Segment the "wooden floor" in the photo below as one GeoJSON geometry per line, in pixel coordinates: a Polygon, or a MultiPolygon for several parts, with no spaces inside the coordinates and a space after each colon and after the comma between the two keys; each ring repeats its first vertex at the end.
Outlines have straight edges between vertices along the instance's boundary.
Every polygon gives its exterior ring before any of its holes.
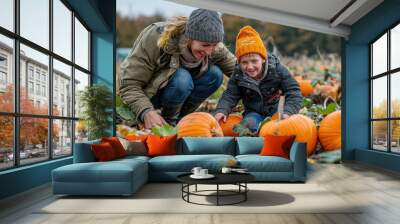
{"type": "MultiPolygon", "coordinates": [[[[298,223],[310,224],[317,223],[359,223],[400,224],[400,175],[379,169],[356,163],[348,163],[344,164],[323,164],[312,165],[309,174],[308,183],[317,183],[350,203],[363,201],[367,205],[360,213],[352,214],[238,214],[125,214],[37,214],[32,212],[37,208],[51,202],[54,198],[51,193],[49,184],[0,202],[0,223],[10,224],[15,223],[40,224],[61,223],[79,223],[127,224],[131,223],[144,224],[178,224],[182,223],[205,224],[218,224],[223,223],[234,224],[243,223],[247,224],[260,223],[287,223],[291,224],[298,223]]],[[[319,200],[314,203],[324,203],[319,200]]]]}

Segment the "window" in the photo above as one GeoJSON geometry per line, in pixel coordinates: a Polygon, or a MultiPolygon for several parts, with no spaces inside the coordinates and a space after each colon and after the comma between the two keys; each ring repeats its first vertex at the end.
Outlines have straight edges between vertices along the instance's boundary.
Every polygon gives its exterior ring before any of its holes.
{"type": "Polygon", "coordinates": [[[36,95],[38,95],[39,97],[40,93],[40,84],[36,84],[36,95]]]}
{"type": "Polygon", "coordinates": [[[53,19],[54,27],[53,32],[54,52],[59,55],[69,60],[71,60],[72,37],[71,32],[72,34],[72,25],[71,21],[72,17],[72,12],[59,0],[53,0],[53,13],[54,17],[53,19]]]}
{"type": "Polygon", "coordinates": [[[0,170],[10,169],[29,164],[41,162],[65,156],[72,155],[76,135],[81,140],[87,139],[87,133],[82,126],[77,127],[80,112],[73,106],[79,104],[79,93],[84,87],[89,85],[91,73],[90,68],[90,32],[87,27],[77,16],[66,1],[58,0],[0,0],[0,64],[0,131],[0,170]],[[5,82],[6,87],[1,88],[5,82]],[[14,20],[20,22],[14,24],[14,20]],[[17,83],[18,88],[14,88],[17,83]]]}
{"type": "Polygon", "coordinates": [[[29,66],[28,75],[30,80],[33,80],[34,78],[34,74],[33,70],[34,70],[32,66],[29,66]]]}
{"type": "Polygon", "coordinates": [[[39,81],[40,81],[40,70],[38,69],[36,69],[36,80],[39,81]]]}
{"type": "Polygon", "coordinates": [[[14,1],[12,0],[1,0],[0,3],[0,26],[11,31],[15,30],[14,29],[13,19],[14,15],[14,9],[13,11],[14,5],[13,7],[14,1]]]}
{"type": "Polygon", "coordinates": [[[0,68],[7,68],[7,56],[2,54],[0,54],[0,68]]]}
{"type": "Polygon", "coordinates": [[[42,85],[42,96],[46,97],[46,86],[42,85]]]}
{"type": "Polygon", "coordinates": [[[29,94],[33,94],[34,92],[34,85],[32,81],[29,81],[28,84],[28,92],[29,94]]]}
{"type": "Polygon", "coordinates": [[[28,0],[20,0],[20,34],[24,37],[41,46],[47,49],[49,48],[49,13],[44,13],[49,11],[49,0],[34,0],[36,1],[28,0]]]}
{"type": "Polygon", "coordinates": [[[89,85],[89,74],[87,74],[78,70],[76,70],[75,73],[75,117],[79,117],[81,112],[81,107],[78,105],[80,105],[79,98],[80,93],[85,89],[85,87],[89,85]]]}
{"type": "Polygon", "coordinates": [[[77,64],[86,69],[89,69],[89,33],[79,20],[75,18],[75,60],[76,64],[77,64]]]}
{"type": "Polygon", "coordinates": [[[59,106],[63,106],[65,101],[64,96],[66,96],[69,98],[67,100],[71,101],[71,102],[66,103],[69,105],[66,107],[65,113],[60,113],[63,115],[61,116],[66,116],[71,117],[72,115],[72,109],[71,107],[72,103],[72,90],[66,87],[72,85],[72,70],[71,66],[69,66],[55,59],[53,61],[54,70],[53,68],[53,80],[54,78],[53,85],[53,89],[54,93],[53,97],[53,108],[56,108],[53,110],[53,114],[59,114],[60,112],[60,108],[55,105],[54,104],[59,104],[59,106]],[[59,101],[58,102],[59,96],[62,103],[61,105],[59,101]]]}
{"type": "Polygon", "coordinates": [[[371,61],[371,79],[370,77],[371,86],[371,149],[394,153],[400,153],[400,92],[397,90],[400,85],[400,24],[388,30],[370,45],[371,61]]]}
{"type": "Polygon", "coordinates": [[[0,53],[0,91],[5,93],[8,82],[7,76],[8,64],[7,55],[0,53]]]}

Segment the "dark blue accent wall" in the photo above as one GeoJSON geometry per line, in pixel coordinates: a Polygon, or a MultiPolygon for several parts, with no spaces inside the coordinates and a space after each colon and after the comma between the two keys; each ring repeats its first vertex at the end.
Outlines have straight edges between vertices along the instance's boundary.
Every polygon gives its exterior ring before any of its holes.
{"type": "MultiPolygon", "coordinates": [[[[91,59],[92,83],[102,83],[108,86],[115,96],[115,38],[116,0],[65,0],[79,16],[88,27],[92,33],[91,40],[92,47],[91,54],[91,59]]],[[[51,180],[51,171],[56,168],[62,166],[72,163],[72,157],[31,165],[0,172],[0,199],[22,192],[47,183],[51,180]]],[[[113,118],[114,124],[110,129],[110,132],[115,133],[115,112],[113,118]]]]}
{"type": "Polygon", "coordinates": [[[342,127],[343,133],[342,139],[343,147],[342,152],[344,160],[355,160],[392,170],[400,171],[400,156],[382,152],[372,151],[370,148],[370,137],[369,108],[370,104],[369,89],[369,77],[370,73],[369,68],[369,44],[381,34],[394,24],[400,22],[400,0],[386,0],[356,23],[351,28],[351,34],[348,40],[344,40],[344,48],[342,61],[343,65],[343,100],[342,127]]]}

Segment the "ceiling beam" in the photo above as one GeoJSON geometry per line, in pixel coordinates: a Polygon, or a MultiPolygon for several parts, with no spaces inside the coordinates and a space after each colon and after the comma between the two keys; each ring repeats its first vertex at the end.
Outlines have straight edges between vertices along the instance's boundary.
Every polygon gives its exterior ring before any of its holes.
{"type": "Polygon", "coordinates": [[[287,26],[303,29],[347,38],[350,33],[350,27],[343,25],[338,25],[334,27],[331,27],[329,21],[322,20],[318,19],[272,9],[252,6],[245,3],[245,1],[242,3],[233,2],[225,0],[167,0],[169,1],[194,7],[218,11],[224,13],[245,17],[287,26]]]}
{"type": "Polygon", "coordinates": [[[365,4],[369,0],[352,0],[354,1],[350,1],[350,3],[340,10],[335,16],[330,19],[330,25],[331,27],[335,27],[337,26],[344,21],[349,17],[357,10],[365,4]]]}

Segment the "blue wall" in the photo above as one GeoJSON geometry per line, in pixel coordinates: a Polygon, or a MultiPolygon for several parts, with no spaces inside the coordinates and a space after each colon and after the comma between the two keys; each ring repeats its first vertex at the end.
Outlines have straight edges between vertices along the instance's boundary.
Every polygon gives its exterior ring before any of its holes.
{"type": "Polygon", "coordinates": [[[343,79],[344,91],[342,120],[343,138],[343,147],[342,152],[344,160],[355,160],[393,170],[400,170],[400,156],[369,150],[370,142],[369,131],[370,127],[369,120],[369,107],[370,103],[369,92],[369,43],[371,42],[390,27],[400,21],[400,0],[386,0],[372,11],[361,19],[351,27],[351,34],[348,40],[344,44],[344,48],[342,60],[343,66],[343,79]]]}
{"type": "MultiPolygon", "coordinates": [[[[90,29],[92,33],[91,42],[92,46],[91,57],[92,83],[104,83],[111,89],[113,94],[115,94],[115,43],[115,14],[116,0],[66,0],[79,15],[90,29]]],[[[72,163],[72,157],[62,159],[54,160],[0,172],[0,199],[16,194],[47,183],[51,180],[51,171],[56,168],[62,166],[72,163]]],[[[114,125],[109,130],[115,134],[115,110],[113,115],[114,125]]]]}

